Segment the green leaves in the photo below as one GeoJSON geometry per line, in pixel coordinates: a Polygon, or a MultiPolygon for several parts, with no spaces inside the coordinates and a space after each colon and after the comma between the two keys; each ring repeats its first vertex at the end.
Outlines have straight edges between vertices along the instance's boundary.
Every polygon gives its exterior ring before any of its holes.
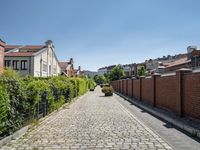
{"type": "Polygon", "coordinates": [[[8,125],[8,118],[10,109],[9,98],[9,94],[8,96],[6,89],[5,91],[5,87],[0,86],[0,135],[4,133],[8,128],[7,123],[8,125]]]}
{"type": "Polygon", "coordinates": [[[118,65],[114,67],[111,71],[109,75],[110,81],[118,80],[122,77],[125,76],[125,73],[123,69],[120,65],[118,65]]]}
{"type": "Polygon", "coordinates": [[[36,112],[38,111],[35,107],[42,103],[43,105],[42,98],[45,92],[48,96],[48,112],[52,112],[60,107],[65,103],[70,101],[74,97],[82,95],[87,92],[89,88],[92,88],[96,85],[92,79],[80,78],[68,78],[64,76],[51,77],[45,78],[38,78],[29,76],[24,78],[20,78],[14,71],[10,70],[6,70],[6,72],[0,78],[0,136],[8,135],[12,133],[26,124],[36,117],[36,112]]]}
{"type": "Polygon", "coordinates": [[[140,66],[139,70],[138,71],[138,75],[141,76],[146,76],[146,72],[147,72],[144,66],[140,66]]]}

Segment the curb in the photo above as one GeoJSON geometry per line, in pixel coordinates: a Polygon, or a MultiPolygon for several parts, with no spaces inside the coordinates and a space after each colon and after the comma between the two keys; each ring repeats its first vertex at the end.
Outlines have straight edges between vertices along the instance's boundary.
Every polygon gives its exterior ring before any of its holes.
{"type": "Polygon", "coordinates": [[[29,124],[28,126],[26,126],[20,129],[11,135],[2,139],[1,141],[0,139],[0,148],[4,145],[12,140],[15,140],[19,138],[25,134],[28,130],[30,126],[29,124]]]}
{"type": "Polygon", "coordinates": [[[200,139],[200,130],[197,129],[184,123],[185,122],[176,119],[175,117],[166,115],[165,114],[152,109],[138,102],[133,100],[133,99],[127,97],[117,92],[114,93],[117,95],[118,95],[123,98],[127,100],[135,105],[139,107],[156,116],[168,122],[185,131],[191,134],[192,135],[196,134],[195,135],[196,137],[200,139]]]}

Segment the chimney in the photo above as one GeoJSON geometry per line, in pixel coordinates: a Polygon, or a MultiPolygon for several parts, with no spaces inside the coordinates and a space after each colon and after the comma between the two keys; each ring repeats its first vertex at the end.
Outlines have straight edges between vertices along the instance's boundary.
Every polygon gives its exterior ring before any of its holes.
{"type": "Polygon", "coordinates": [[[45,45],[49,48],[54,48],[53,41],[51,40],[47,40],[45,43],[45,45]]]}
{"type": "Polygon", "coordinates": [[[73,58],[70,58],[70,63],[73,64],[74,63],[73,58]]]}
{"type": "Polygon", "coordinates": [[[78,66],[78,70],[81,71],[81,66],[78,66]]]}
{"type": "Polygon", "coordinates": [[[4,69],[4,51],[6,43],[0,39],[0,74],[2,74],[4,69]]]}

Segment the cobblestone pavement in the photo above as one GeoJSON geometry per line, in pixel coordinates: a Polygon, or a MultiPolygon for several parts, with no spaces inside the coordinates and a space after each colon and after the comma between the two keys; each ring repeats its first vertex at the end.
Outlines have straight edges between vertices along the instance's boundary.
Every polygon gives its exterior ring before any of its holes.
{"type": "Polygon", "coordinates": [[[98,88],[93,92],[87,93],[84,97],[71,104],[69,108],[63,109],[57,113],[49,117],[45,120],[36,128],[29,131],[21,138],[17,140],[12,141],[3,147],[3,149],[35,149],[33,150],[42,149],[46,150],[49,149],[105,149],[149,149],[147,150],[156,149],[174,149],[149,128],[143,124],[134,116],[130,113],[113,97],[104,97],[99,88],[98,88]]]}

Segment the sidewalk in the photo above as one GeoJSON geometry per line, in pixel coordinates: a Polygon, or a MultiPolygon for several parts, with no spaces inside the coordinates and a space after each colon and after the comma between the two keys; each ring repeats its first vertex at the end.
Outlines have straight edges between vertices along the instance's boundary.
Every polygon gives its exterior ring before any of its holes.
{"type": "Polygon", "coordinates": [[[133,114],[135,115],[143,122],[148,126],[152,127],[154,131],[158,132],[159,135],[164,136],[165,139],[172,145],[181,150],[184,149],[199,149],[200,145],[200,141],[197,137],[197,135],[195,136],[190,133],[194,132],[198,132],[199,134],[199,122],[194,122],[187,118],[181,118],[169,112],[162,109],[156,108],[148,105],[143,102],[139,101],[135,99],[131,99],[117,93],[119,95],[115,95],[115,96],[120,103],[125,107],[133,114]]]}

